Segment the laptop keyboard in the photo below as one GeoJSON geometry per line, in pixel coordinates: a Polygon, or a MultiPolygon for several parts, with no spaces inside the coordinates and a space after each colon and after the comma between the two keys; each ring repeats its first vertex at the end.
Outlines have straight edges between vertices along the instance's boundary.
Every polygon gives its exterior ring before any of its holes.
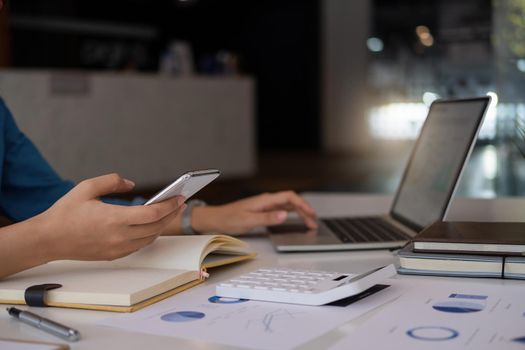
{"type": "Polygon", "coordinates": [[[375,217],[363,217],[359,218],[338,218],[322,219],[321,221],[327,225],[340,239],[344,243],[358,243],[377,242],[400,241],[405,241],[410,239],[409,236],[393,225],[381,218],[375,217]]]}

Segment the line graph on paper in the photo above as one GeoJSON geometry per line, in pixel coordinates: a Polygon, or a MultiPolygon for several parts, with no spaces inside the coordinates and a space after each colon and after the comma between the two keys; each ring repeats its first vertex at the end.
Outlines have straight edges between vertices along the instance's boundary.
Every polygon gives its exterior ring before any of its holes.
{"type": "Polygon", "coordinates": [[[272,333],[278,330],[282,330],[283,326],[290,325],[290,321],[291,322],[306,312],[300,311],[292,311],[281,308],[266,313],[260,318],[246,320],[245,327],[246,330],[256,330],[262,331],[266,333],[272,333]]]}

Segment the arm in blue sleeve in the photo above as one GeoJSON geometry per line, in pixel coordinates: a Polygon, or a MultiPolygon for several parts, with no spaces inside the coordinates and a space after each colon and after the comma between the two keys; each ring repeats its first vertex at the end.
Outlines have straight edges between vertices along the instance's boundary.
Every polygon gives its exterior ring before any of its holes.
{"type": "Polygon", "coordinates": [[[103,202],[108,204],[119,205],[128,206],[143,205],[146,201],[146,199],[140,196],[134,198],[131,200],[132,201],[118,198],[105,197],[101,199],[103,202]]]}
{"type": "Polygon", "coordinates": [[[50,166],[30,140],[19,130],[11,114],[2,99],[0,99],[0,154],[3,158],[0,165],[1,173],[0,202],[0,209],[6,216],[15,221],[21,221],[36,215],[48,209],[52,204],[66,193],[74,186],[73,182],[62,180],[50,166]]]}
{"type": "MultiPolygon", "coordinates": [[[[4,156],[0,164],[1,175],[0,198],[0,209],[6,216],[14,221],[21,221],[36,215],[46,210],[55,202],[74,187],[74,182],[64,180],[54,171],[34,145],[17,127],[12,115],[0,97],[0,156],[4,156]]],[[[131,201],[115,198],[103,197],[103,201],[109,204],[122,205],[140,205],[145,202],[145,198],[137,197],[131,201]]]]}

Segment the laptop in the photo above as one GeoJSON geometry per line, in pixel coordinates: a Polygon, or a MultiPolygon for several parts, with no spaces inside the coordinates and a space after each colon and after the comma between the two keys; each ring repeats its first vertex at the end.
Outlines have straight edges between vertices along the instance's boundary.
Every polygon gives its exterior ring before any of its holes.
{"type": "Polygon", "coordinates": [[[465,165],[474,145],[490,102],[490,97],[481,97],[468,99],[438,100],[432,103],[426,119],[409,159],[389,213],[384,215],[361,217],[340,217],[319,219],[317,231],[298,229],[296,225],[282,225],[268,228],[271,240],[277,250],[282,252],[342,250],[391,249],[402,247],[422,229],[436,221],[442,220],[445,216],[465,165]]]}

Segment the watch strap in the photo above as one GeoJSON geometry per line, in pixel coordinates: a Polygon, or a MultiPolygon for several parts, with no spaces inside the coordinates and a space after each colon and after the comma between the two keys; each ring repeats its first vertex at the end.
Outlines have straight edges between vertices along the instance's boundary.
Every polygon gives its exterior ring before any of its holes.
{"type": "Polygon", "coordinates": [[[206,204],[204,201],[200,200],[191,200],[187,202],[186,203],[187,207],[183,213],[182,215],[181,226],[182,233],[186,235],[192,235],[199,234],[192,228],[191,224],[191,221],[193,208],[201,206],[205,206],[206,204]]]}

